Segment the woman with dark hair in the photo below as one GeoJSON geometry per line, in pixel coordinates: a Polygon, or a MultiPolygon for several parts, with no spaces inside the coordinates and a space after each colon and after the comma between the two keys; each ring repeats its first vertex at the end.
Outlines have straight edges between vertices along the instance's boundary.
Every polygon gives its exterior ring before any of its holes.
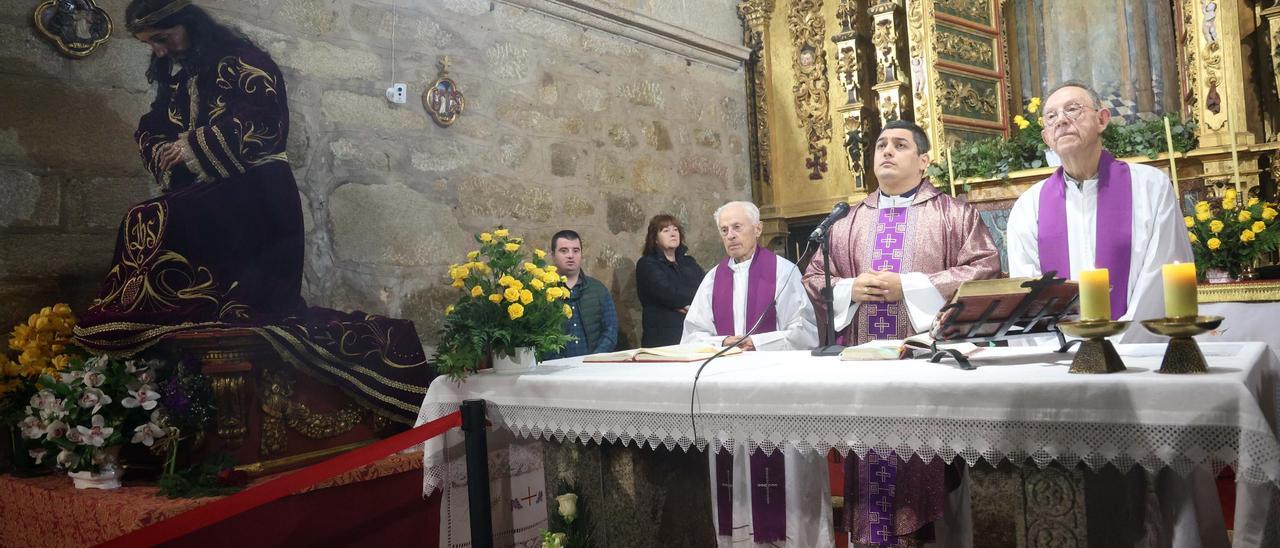
{"type": "Polygon", "coordinates": [[[134,135],[143,163],[164,191],[160,196],[132,207],[122,222],[112,265],[100,292],[75,329],[76,341],[97,354],[134,355],[175,332],[194,329],[249,328],[269,341],[285,360],[352,394],[369,407],[399,421],[413,424],[430,375],[412,322],[308,307],[301,296],[304,231],[299,193],[286,152],[290,117],[283,76],[271,57],[240,34],[218,23],[189,0],[133,0],[126,9],[127,30],[152,49],[147,78],[157,86],[156,98],[134,135]]]}
{"type": "Polygon", "coordinates": [[[643,253],[636,266],[637,290],[643,309],[643,331],[641,345],[645,347],[671,345],[680,343],[685,316],[705,273],[695,259],[687,254],[682,224],[673,215],[659,214],[652,218],[648,227],[643,253]]]}

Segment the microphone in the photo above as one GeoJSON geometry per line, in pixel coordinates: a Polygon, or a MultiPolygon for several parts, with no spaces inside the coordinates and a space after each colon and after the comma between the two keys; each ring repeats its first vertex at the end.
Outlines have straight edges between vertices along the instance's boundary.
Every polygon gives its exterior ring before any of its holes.
{"type": "Polygon", "coordinates": [[[825,238],[827,232],[833,224],[842,218],[848,213],[850,206],[847,202],[841,201],[836,203],[831,212],[813,231],[809,237],[809,241],[820,241],[825,238]]]}

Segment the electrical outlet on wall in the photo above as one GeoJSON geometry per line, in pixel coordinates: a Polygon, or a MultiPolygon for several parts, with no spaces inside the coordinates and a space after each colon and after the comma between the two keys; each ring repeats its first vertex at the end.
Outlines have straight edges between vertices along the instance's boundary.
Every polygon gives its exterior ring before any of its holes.
{"type": "Polygon", "coordinates": [[[393,83],[386,91],[386,97],[390,102],[398,104],[403,104],[407,103],[407,85],[404,83],[393,83]]]}

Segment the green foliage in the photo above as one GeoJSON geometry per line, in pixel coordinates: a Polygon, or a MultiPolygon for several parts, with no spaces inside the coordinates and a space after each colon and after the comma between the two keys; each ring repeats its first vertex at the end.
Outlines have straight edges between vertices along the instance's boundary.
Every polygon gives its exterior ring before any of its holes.
{"type": "MultiPolygon", "coordinates": [[[[1039,106],[1039,99],[1034,97],[1025,112],[1027,117],[1016,116],[1010,139],[994,138],[962,143],[952,149],[952,169],[957,180],[969,178],[984,179],[1008,179],[1011,172],[1046,167],[1045,153],[1048,149],[1041,136],[1042,125],[1036,112],[1039,106]]],[[[1103,146],[1116,157],[1146,156],[1152,158],[1167,150],[1163,120],[1141,120],[1125,125],[1115,124],[1115,118],[1102,135],[1103,146]]],[[[1178,115],[1171,115],[1170,121],[1175,151],[1186,152],[1196,148],[1195,121],[1182,121],[1178,115]]],[[[937,186],[946,188],[948,174],[945,153],[941,153],[930,166],[927,173],[937,186]]]]}
{"type": "Polygon", "coordinates": [[[513,356],[518,347],[533,347],[540,357],[561,350],[570,338],[564,331],[564,321],[572,312],[564,300],[570,296],[554,266],[546,264],[544,251],[535,249],[530,257],[524,253],[523,239],[509,236],[507,230],[499,229],[491,233],[482,233],[476,237],[479,249],[468,254],[468,261],[450,267],[451,286],[463,292],[456,303],[447,307],[437,355],[437,368],[453,380],[461,380],[492,354],[513,356]]]}
{"type": "Polygon", "coordinates": [[[227,476],[226,471],[233,470],[236,461],[228,453],[214,453],[202,463],[178,472],[168,472],[162,475],[159,481],[159,494],[171,498],[195,498],[221,496],[233,494],[243,489],[243,485],[229,485],[226,480],[227,476]]]}

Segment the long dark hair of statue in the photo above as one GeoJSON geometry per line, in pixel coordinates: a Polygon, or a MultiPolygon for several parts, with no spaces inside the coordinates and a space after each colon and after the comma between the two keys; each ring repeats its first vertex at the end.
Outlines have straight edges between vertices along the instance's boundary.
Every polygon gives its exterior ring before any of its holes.
{"type": "MultiPolygon", "coordinates": [[[[238,31],[218,23],[203,9],[194,5],[190,5],[151,26],[156,29],[167,29],[182,25],[187,32],[188,49],[180,63],[191,73],[199,72],[212,66],[229,53],[253,42],[238,31]]],[[[160,58],[153,54],[146,75],[149,83],[157,82],[160,99],[168,95],[172,81],[173,61],[171,56],[160,58]]],[[[168,4],[172,0],[132,0],[125,10],[126,21],[134,21],[168,4]]]]}

